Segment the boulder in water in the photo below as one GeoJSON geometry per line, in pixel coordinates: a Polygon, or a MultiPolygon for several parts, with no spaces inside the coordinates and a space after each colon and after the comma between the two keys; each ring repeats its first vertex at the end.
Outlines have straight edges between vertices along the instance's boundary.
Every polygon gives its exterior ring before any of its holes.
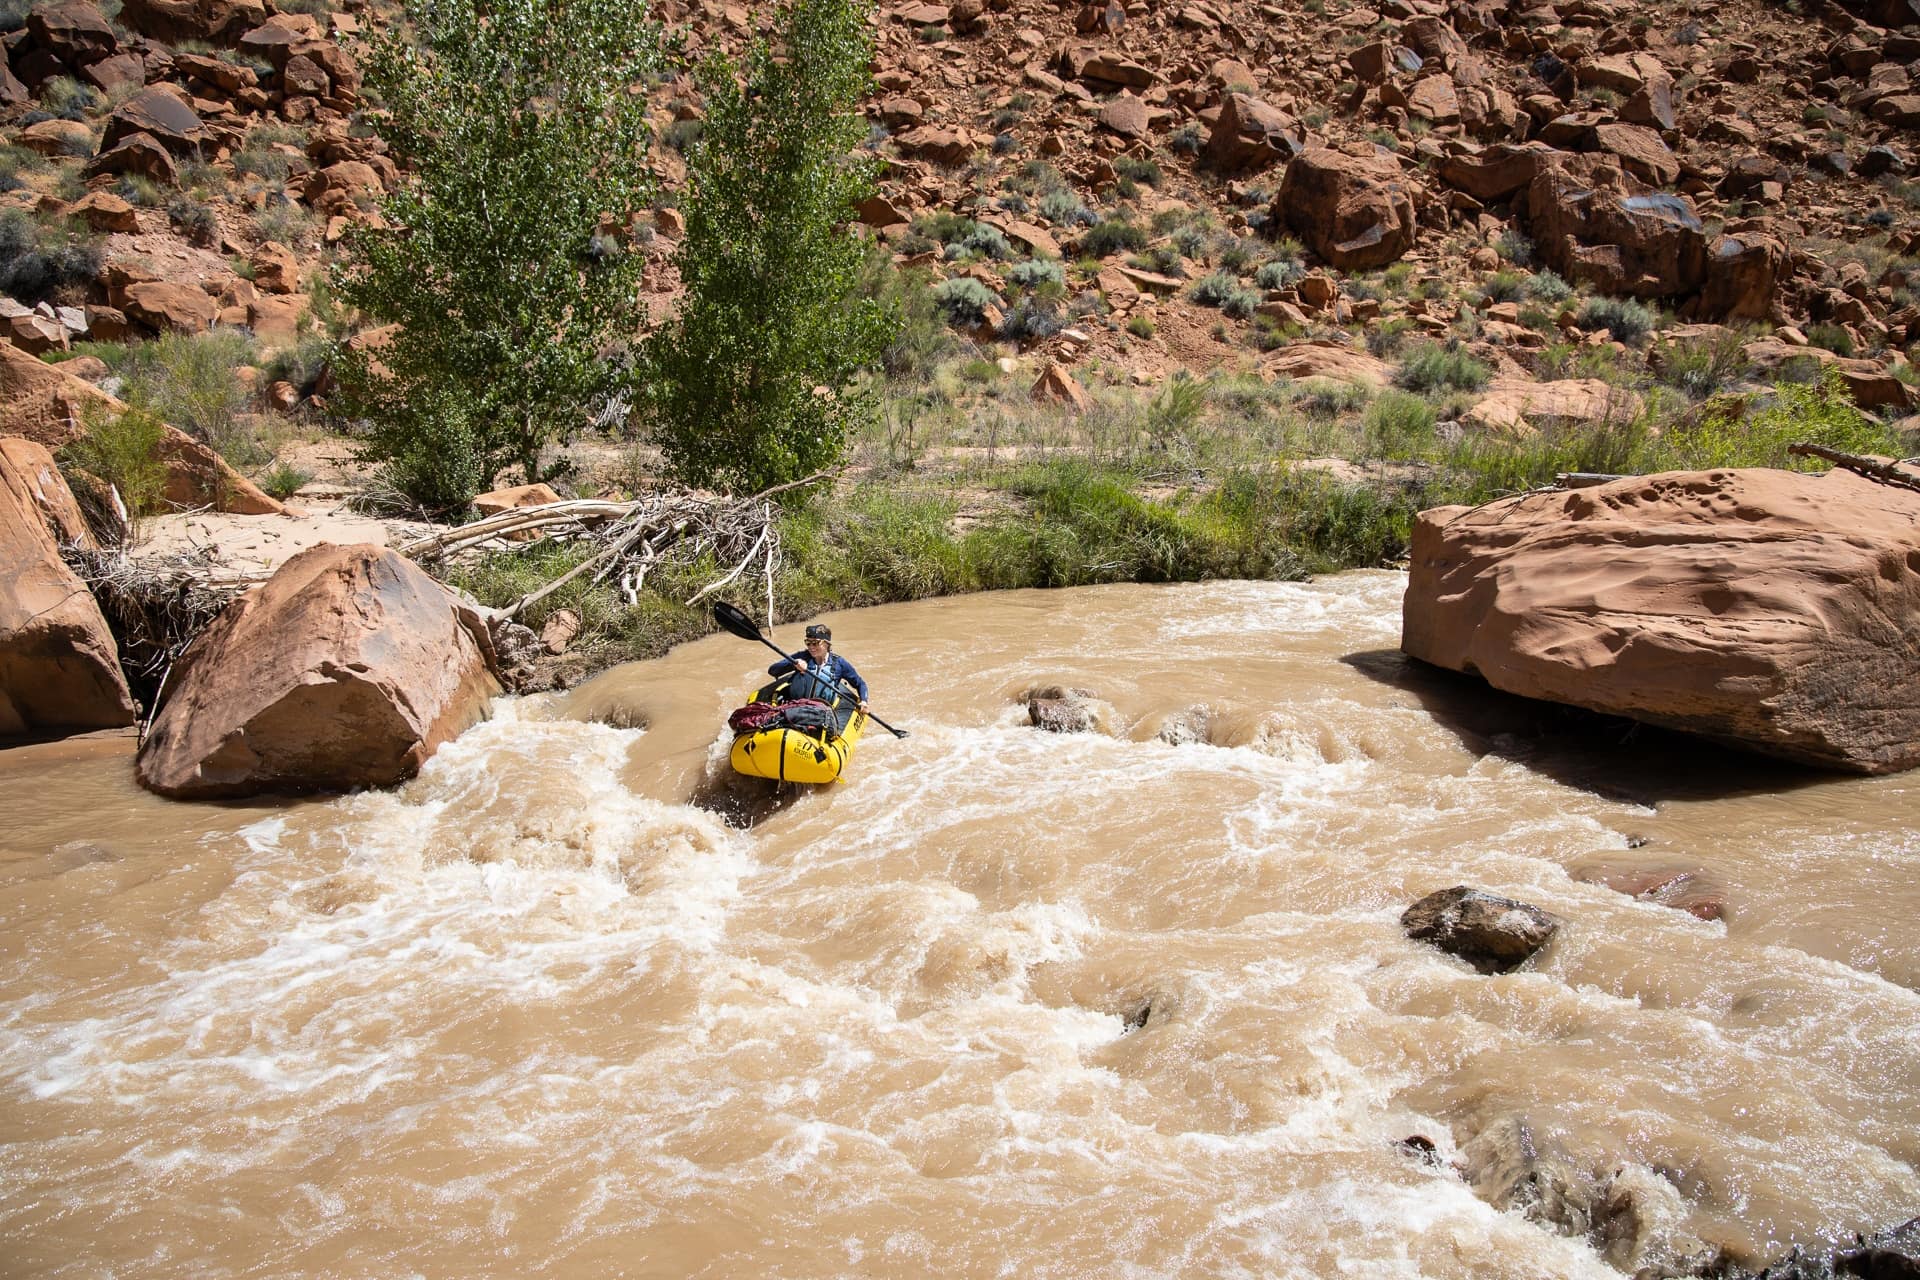
{"type": "Polygon", "coordinates": [[[135,707],[119,664],[117,644],[93,595],[61,558],[59,541],[91,543],[73,496],[45,447],[21,438],[0,438],[0,737],[57,730],[79,731],[128,726],[135,721],[135,707]]]}
{"type": "Polygon", "coordinates": [[[1559,1135],[1521,1116],[1504,1116],[1462,1145],[1463,1175],[1476,1193],[1497,1209],[1514,1212],[1563,1234],[1583,1238],[1612,1265],[1639,1276],[1682,1276],[1715,1274],[1722,1266],[1721,1252],[1684,1229],[1688,1209],[1678,1189],[1647,1166],[1590,1152],[1577,1156],[1559,1135]]]}
{"type": "Polygon", "coordinates": [[[1402,928],[1412,940],[1426,942],[1473,965],[1478,971],[1489,974],[1511,970],[1527,960],[1556,933],[1560,922],[1546,911],[1525,903],[1465,886],[1457,886],[1427,895],[1407,908],[1401,918],[1402,928]]]}
{"type": "Polygon", "coordinates": [[[478,614],[397,552],[375,546],[321,544],[289,559],[267,582],[230,605],[187,651],[174,675],[172,690],[136,760],[140,783],[175,798],[215,798],[284,790],[331,790],[392,785],[414,774],[437,747],[486,715],[489,700],[500,692],[488,630],[478,614]]]}
{"type": "Polygon", "coordinates": [[[1628,717],[1816,766],[1882,774],[1920,765],[1920,702],[1910,694],[1920,680],[1920,491],[1837,469],[1822,476],[1755,468],[1631,477],[1590,488],[1525,495],[1476,508],[1448,507],[1421,513],[1414,530],[1401,648],[1416,659],[1479,676],[1503,691],[1628,717]]]}
{"type": "Polygon", "coordinates": [[[1048,686],[1031,690],[1026,697],[1030,724],[1049,732],[1074,733],[1092,731],[1096,726],[1096,710],[1092,703],[1096,695],[1087,690],[1057,686],[1048,686]]]}

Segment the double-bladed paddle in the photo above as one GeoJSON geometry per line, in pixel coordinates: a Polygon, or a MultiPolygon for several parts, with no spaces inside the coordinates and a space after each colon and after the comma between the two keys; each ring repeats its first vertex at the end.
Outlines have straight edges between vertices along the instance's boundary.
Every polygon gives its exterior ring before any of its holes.
{"type": "MultiPolygon", "coordinates": [[[[771,649],[782,658],[790,660],[790,656],[765,637],[751,617],[738,608],[724,601],[717,601],[713,608],[713,616],[716,623],[725,630],[741,638],[753,640],[771,649]]],[[[895,727],[868,711],[867,717],[897,738],[905,739],[909,731],[895,727]]],[[[856,690],[843,679],[836,679],[839,686],[857,694],[856,690]]]]}

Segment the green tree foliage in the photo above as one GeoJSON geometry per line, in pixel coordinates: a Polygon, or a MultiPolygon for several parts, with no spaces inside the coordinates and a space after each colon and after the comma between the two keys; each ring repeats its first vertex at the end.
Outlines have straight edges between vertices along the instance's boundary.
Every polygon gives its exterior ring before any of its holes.
{"type": "Polygon", "coordinates": [[[850,428],[876,410],[871,383],[860,375],[886,352],[898,323],[894,310],[860,289],[864,249],[845,227],[856,201],[872,190],[873,163],[854,151],[866,128],[853,109],[867,89],[870,48],[864,0],[793,0],[780,9],[776,48],[761,40],[748,51],[743,71],[722,56],[708,60],[698,74],[708,111],[702,138],[689,154],[689,185],[681,205],[687,228],[675,259],[687,293],[681,311],[648,342],[644,401],[652,432],[676,475],[687,482],[747,493],[804,476],[839,460],[850,428]]]}
{"type": "Polygon", "coordinates": [[[531,483],[564,471],[549,455],[589,421],[589,409],[620,377],[602,355],[635,329],[638,259],[599,227],[623,227],[651,196],[644,97],[628,92],[653,66],[660,37],[634,0],[432,0],[412,8],[413,34],[395,31],[377,39],[366,65],[367,83],[388,111],[381,130],[411,175],[383,205],[390,229],[360,228],[337,279],[339,297],[374,323],[400,325],[390,344],[340,355],[343,411],[371,421],[366,451],[403,493],[436,510],[460,506],[511,464],[531,483]]]}

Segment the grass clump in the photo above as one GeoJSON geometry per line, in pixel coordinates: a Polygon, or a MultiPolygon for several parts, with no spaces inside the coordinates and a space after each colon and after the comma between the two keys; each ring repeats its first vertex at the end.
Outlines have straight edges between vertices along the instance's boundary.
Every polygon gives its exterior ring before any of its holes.
{"type": "Polygon", "coordinates": [[[1395,379],[1398,385],[1410,391],[1425,392],[1447,389],[1478,392],[1491,380],[1492,368],[1473,357],[1464,349],[1451,344],[1424,343],[1413,349],[1402,362],[1395,379]]]}
{"type": "Polygon", "coordinates": [[[1367,408],[1364,427],[1365,450],[1374,457],[1402,459],[1422,456],[1434,440],[1436,415],[1433,405],[1423,397],[1399,390],[1388,390],[1375,399],[1367,408]]]}
{"type": "Polygon", "coordinates": [[[1778,385],[1772,402],[1755,412],[1736,402],[1709,402],[1692,420],[1672,425],[1650,445],[1636,470],[1699,470],[1722,467],[1769,467],[1800,470],[1826,470],[1828,463],[1788,453],[1793,443],[1816,444],[1851,453],[1901,456],[1906,450],[1897,431],[1857,409],[1841,372],[1829,367],[1815,383],[1778,385]]]}
{"type": "Polygon", "coordinates": [[[1699,400],[1715,394],[1748,371],[1749,364],[1740,335],[1731,332],[1709,339],[1661,344],[1649,361],[1656,366],[1660,381],[1681,391],[1691,399],[1699,400]]]}

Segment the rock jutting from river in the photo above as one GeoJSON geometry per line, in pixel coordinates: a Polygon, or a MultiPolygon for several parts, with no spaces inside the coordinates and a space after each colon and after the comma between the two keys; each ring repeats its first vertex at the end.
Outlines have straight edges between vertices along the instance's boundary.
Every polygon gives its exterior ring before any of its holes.
{"type": "Polygon", "coordinates": [[[0,735],[122,727],[134,723],[135,707],[119,665],[118,647],[99,607],[85,585],[62,560],[59,542],[92,544],[75,500],[47,450],[27,439],[0,438],[0,735]]]}
{"type": "Polygon", "coordinates": [[[1920,765],[1920,704],[1911,695],[1920,672],[1920,490],[1838,469],[1818,476],[1766,468],[1633,476],[1590,488],[1523,495],[1474,508],[1448,507],[1422,512],[1414,531],[1400,647],[1415,659],[1478,676],[1502,691],[1623,716],[1815,766],[1873,774],[1920,765]]]}
{"type": "Polygon", "coordinates": [[[230,605],[185,654],[136,764],[141,785],[176,798],[230,797],[279,790],[328,790],[391,785],[412,776],[439,746],[485,716],[491,699],[501,692],[486,627],[478,614],[412,563],[391,550],[363,545],[315,547],[292,558],[264,584],[230,605]]]}

